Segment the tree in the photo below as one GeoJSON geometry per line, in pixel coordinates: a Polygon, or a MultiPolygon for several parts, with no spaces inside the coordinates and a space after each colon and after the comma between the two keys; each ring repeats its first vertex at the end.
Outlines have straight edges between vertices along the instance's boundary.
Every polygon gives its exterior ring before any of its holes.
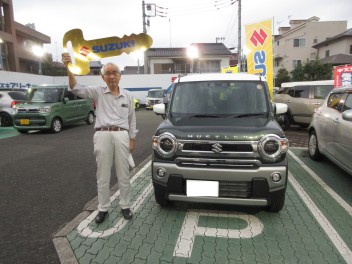
{"type": "Polygon", "coordinates": [[[330,64],[323,64],[318,61],[319,60],[313,60],[315,61],[310,61],[304,64],[303,66],[299,64],[296,67],[292,72],[291,70],[292,77],[292,81],[304,81],[325,80],[331,80],[332,78],[333,70],[333,66],[330,64]]]}
{"type": "Polygon", "coordinates": [[[52,76],[65,76],[67,75],[67,71],[65,66],[61,63],[57,62],[53,62],[52,55],[53,54],[48,53],[43,56],[42,69],[42,73],[43,75],[52,76]]]}
{"type": "Polygon", "coordinates": [[[290,75],[289,77],[289,73],[285,68],[281,68],[280,70],[279,68],[277,75],[276,74],[275,85],[277,87],[281,87],[281,84],[285,82],[290,82],[291,80],[290,75]]]}

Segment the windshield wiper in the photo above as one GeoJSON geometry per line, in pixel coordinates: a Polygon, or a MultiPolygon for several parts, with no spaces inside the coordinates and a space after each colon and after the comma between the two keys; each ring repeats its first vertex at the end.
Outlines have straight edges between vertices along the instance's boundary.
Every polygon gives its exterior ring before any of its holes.
{"type": "Polygon", "coordinates": [[[258,116],[265,115],[268,113],[247,113],[245,114],[241,114],[229,116],[232,118],[238,118],[245,117],[258,116]]]}
{"type": "Polygon", "coordinates": [[[219,115],[207,114],[196,114],[198,115],[193,115],[188,118],[218,118],[223,117],[219,115]]]}

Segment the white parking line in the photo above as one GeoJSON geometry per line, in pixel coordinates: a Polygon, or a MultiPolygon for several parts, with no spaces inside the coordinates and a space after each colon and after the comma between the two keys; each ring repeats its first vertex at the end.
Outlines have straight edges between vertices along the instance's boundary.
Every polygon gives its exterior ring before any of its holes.
{"type": "Polygon", "coordinates": [[[348,214],[352,217],[352,207],[342,198],[332,189],[313,171],[301,160],[291,151],[289,149],[288,153],[289,151],[290,156],[292,156],[301,167],[306,170],[309,175],[328,193],[329,193],[334,200],[343,208],[345,209],[348,214]]]}
{"type": "MultiPolygon", "coordinates": [[[[95,238],[100,237],[105,237],[117,232],[124,228],[129,221],[122,218],[112,227],[106,230],[100,231],[93,231],[89,226],[90,223],[94,221],[95,217],[98,213],[98,210],[96,210],[91,214],[84,220],[78,225],[77,230],[79,234],[85,237],[95,238]]],[[[130,209],[134,212],[138,210],[140,206],[149,195],[153,188],[151,182],[139,196],[130,209]]],[[[131,180],[131,184],[139,177],[143,174],[144,171],[150,167],[151,163],[152,162],[148,162],[144,167],[133,176],[131,180]]],[[[110,197],[111,202],[112,202],[119,197],[120,191],[118,190],[115,194],[110,197]]]]}
{"type": "Polygon", "coordinates": [[[289,181],[313,215],[330,239],[346,262],[348,264],[352,264],[352,252],[328,220],[323,214],[317,207],[309,196],[299,184],[291,173],[289,171],[289,181]]]}

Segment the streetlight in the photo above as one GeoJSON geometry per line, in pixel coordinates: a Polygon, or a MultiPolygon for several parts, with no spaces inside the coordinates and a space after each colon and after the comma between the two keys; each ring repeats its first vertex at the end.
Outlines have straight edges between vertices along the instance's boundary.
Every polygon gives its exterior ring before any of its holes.
{"type": "Polygon", "coordinates": [[[3,41],[0,37],[0,70],[3,70],[3,60],[2,49],[2,45],[3,41]]]}
{"type": "Polygon", "coordinates": [[[42,47],[38,46],[34,46],[32,47],[32,51],[39,59],[39,71],[38,71],[41,76],[42,74],[42,66],[41,59],[44,54],[44,49],[42,47]]]}
{"type": "Polygon", "coordinates": [[[188,56],[191,60],[191,67],[190,72],[193,73],[193,60],[196,58],[198,58],[198,48],[195,46],[189,46],[187,50],[187,54],[188,56]]]}
{"type": "Polygon", "coordinates": [[[137,74],[140,74],[140,58],[141,60],[144,54],[145,49],[140,49],[135,51],[131,54],[136,58],[137,58],[137,74]]]}

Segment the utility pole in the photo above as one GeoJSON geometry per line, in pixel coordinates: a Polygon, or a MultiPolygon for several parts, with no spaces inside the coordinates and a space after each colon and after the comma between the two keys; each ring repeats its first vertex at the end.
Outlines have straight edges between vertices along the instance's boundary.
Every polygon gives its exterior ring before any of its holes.
{"type": "MultiPolygon", "coordinates": [[[[166,12],[160,10],[168,9],[158,6],[155,5],[157,4],[149,3],[145,4],[145,1],[143,0],[142,2],[142,6],[143,26],[143,33],[147,33],[147,25],[149,28],[150,24],[149,17],[155,17],[157,16],[162,17],[166,17],[166,12]],[[146,11],[147,9],[148,13],[146,15],[146,11]]],[[[144,74],[146,74],[150,73],[149,64],[147,53],[148,52],[144,51],[144,74]]]]}
{"type": "Polygon", "coordinates": [[[241,72],[241,65],[242,61],[241,54],[242,50],[241,45],[241,0],[238,0],[238,57],[237,55],[238,61],[238,72],[241,72]]]}

